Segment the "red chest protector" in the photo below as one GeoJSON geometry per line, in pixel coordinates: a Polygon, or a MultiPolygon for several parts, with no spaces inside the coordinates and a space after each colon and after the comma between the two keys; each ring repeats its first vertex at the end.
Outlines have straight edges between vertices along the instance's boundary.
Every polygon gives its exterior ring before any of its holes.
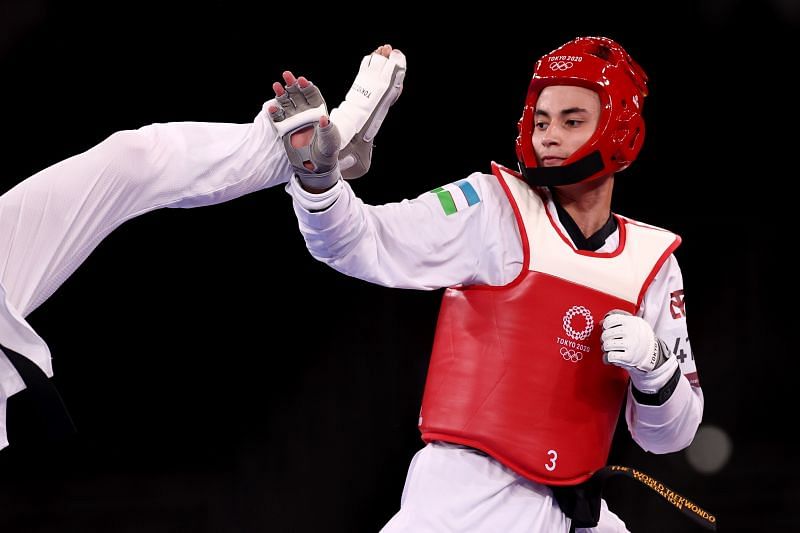
{"type": "Polygon", "coordinates": [[[504,287],[474,286],[447,290],[442,303],[421,411],[420,427],[424,441],[440,440],[467,445],[484,451],[525,478],[552,485],[575,485],[587,479],[606,463],[616,423],[626,393],[628,378],[626,370],[603,364],[600,337],[602,319],[609,310],[618,308],[635,314],[651,280],[681,240],[674,234],[617,216],[621,242],[614,253],[577,252],[551,220],[542,197],[506,169],[492,165],[515,210],[525,256],[521,275],[504,287]]]}

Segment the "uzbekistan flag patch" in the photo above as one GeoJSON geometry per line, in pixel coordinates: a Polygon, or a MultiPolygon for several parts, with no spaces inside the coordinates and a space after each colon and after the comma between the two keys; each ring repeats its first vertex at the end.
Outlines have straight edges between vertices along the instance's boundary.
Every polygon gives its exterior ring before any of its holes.
{"type": "Polygon", "coordinates": [[[458,182],[448,184],[442,187],[436,188],[430,192],[436,195],[446,215],[451,215],[470,206],[477,204],[481,201],[472,185],[466,179],[458,182]]]}

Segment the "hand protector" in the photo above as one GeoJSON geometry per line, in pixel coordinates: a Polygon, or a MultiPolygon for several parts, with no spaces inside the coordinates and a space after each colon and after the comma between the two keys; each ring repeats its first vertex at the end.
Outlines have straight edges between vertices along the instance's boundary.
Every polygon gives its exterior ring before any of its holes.
{"type": "Polygon", "coordinates": [[[656,393],[666,384],[673,375],[678,366],[677,360],[670,358],[670,352],[667,346],[657,338],[651,326],[643,319],[621,310],[612,310],[604,318],[602,324],[603,330],[601,337],[604,362],[625,368],[629,373],[634,387],[644,393],[656,393]]]}
{"type": "Polygon", "coordinates": [[[341,136],[340,168],[344,178],[351,179],[363,176],[370,167],[373,141],[389,109],[398,98],[402,90],[406,67],[406,59],[403,53],[398,50],[392,50],[387,58],[375,52],[364,57],[358,74],[341,105],[331,112],[331,121],[338,126],[341,136]]]}
{"type": "Polygon", "coordinates": [[[318,122],[327,112],[324,100],[318,88],[310,83],[305,88],[296,83],[286,87],[286,93],[266,103],[267,109],[273,106],[277,107],[276,111],[270,114],[270,118],[282,140],[287,154],[297,176],[305,186],[317,189],[327,189],[342,177],[337,162],[341,140],[337,128],[332,122],[323,127],[318,122]],[[291,142],[292,134],[313,125],[314,135],[309,145],[295,147],[291,142]],[[310,163],[311,169],[307,168],[306,163],[310,163]]]}
{"type": "Polygon", "coordinates": [[[286,142],[287,135],[306,126],[318,123],[320,118],[328,115],[326,104],[318,88],[311,82],[304,88],[300,87],[299,82],[295,81],[292,85],[286,86],[286,92],[268,101],[265,105],[266,110],[273,106],[278,109],[269,115],[272,122],[279,136],[286,142]]]}

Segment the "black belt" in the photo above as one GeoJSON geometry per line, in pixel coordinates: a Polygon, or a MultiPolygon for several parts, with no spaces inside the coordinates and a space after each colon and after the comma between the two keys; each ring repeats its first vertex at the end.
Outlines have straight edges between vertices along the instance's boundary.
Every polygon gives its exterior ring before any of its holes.
{"type": "Polygon", "coordinates": [[[715,516],[700,507],[692,501],[678,494],[667,487],[663,483],[640,471],[628,467],[612,465],[603,468],[594,473],[590,479],[580,485],[569,487],[551,487],[555,498],[562,510],[572,521],[572,532],[577,527],[595,527],[599,521],[602,487],[605,481],[614,475],[624,475],[640,482],[651,489],[673,506],[700,526],[715,532],[717,521],[715,516]]]}
{"type": "Polygon", "coordinates": [[[2,350],[21,377],[30,393],[30,397],[33,401],[36,409],[44,418],[44,432],[47,437],[53,439],[62,439],[76,433],[76,428],[57,389],[41,368],[34,362],[1,344],[0,345],[2,350]]]}

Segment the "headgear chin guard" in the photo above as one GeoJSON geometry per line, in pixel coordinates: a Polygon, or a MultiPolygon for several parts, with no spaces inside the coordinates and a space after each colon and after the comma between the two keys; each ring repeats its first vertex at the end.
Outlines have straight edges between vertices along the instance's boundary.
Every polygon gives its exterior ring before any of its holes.
{"type": "Polygon", "coordinates": [[[516,150],[521,173],[531,185],[564,185],[587,181],[618,172],[628,167],[636,158],[642,146],[645,130],[641,113],[644,98],[647,94],[647,77],[644,71],[617,42],[605,37],[579,37],[565,44],[541,58],[536,64],[528,91],[522,116],[518,124],[519,135],[516,140],[516,150]],[[601,112],[597,127],[591,138],[558,167],[539,167],[533,145],[534,115],[538,98],[544,88],[553,85],[574,85],[591,89],[600,96],[601,112]]]}

